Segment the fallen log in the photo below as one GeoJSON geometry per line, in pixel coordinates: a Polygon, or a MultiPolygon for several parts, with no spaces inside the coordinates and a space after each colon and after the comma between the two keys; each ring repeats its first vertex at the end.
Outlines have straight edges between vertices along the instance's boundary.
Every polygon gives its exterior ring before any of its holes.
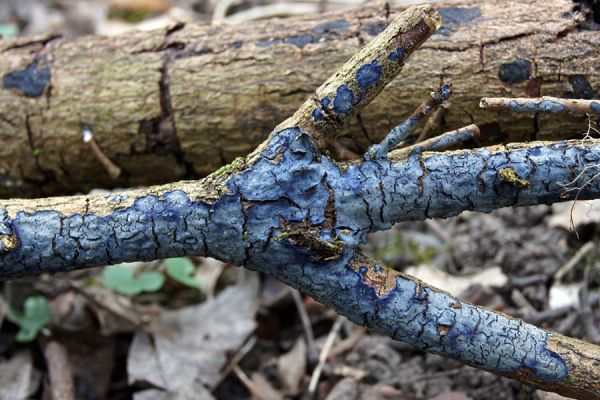
{"type": "MultiPolygon", "coordinates": [[[[56,36],[0,40],[0,197],[52,195],[85,192],[93,188],[131,187],[203,176],[255,147],[284,116],[291,114],[314,89],[358,49],[380,32],[400,9],[369,6],[358,10],[240,25],[179,25],[166,30],[109,37],[60,38],[56,36]],[[81,137],[85,127],[89,127],[106,159],[101,163],[81,137]],[[104,168],[107,158],[120,173],[116,180],[104,168]]],[[[359,154],[384,136],[398,118],[405,116],[442,81],[453,81],[455,95],[438,131],[446,131],[476,122],[490,142],[556,138],[570,131],[574,136],[588,128],[585,117],[550,120],[537,114],[493,113],[478,109],[479,96],[496,97],[551,96],[585,98],[597,97],[600,86],[598,32],[592,31],[581,13],[572,11],[573,3],[567,0],[533,1],[477,1],[463,0],[439,7],[445,24],[404,68],[403,77],[390,85],[371,105],[357,116],[357,123],[341,133],[343,145],[359,154]]]]}

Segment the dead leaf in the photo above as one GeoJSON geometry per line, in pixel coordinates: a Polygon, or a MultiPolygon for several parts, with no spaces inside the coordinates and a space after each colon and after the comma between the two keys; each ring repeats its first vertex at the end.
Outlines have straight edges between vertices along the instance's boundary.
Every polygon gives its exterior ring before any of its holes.
{"type": "Polygon", "coordinates": [[[508,277],[502,271],[500,267],[487,268],[474,274],[459,276],[452,275],[438,269],[423,264],[416,267],[407,268],[405,272],[421,280],[434,287],[438,287],[446,291],[455,296],[459,296],[471,286],[477,284],[486,287],[502,287],[508,283],[508,277]]]}
{"type": "Polygon", "coordinates": [[[33,366],[31,353],[28,349],[17,353],[8,360],[0,362],[0,399],[25,399],[32,395],[37,391],[41,381],[41,374],[33,366]]]}
{"type": "Polygon", "coordinates": [[[600,200],[588,200],[584,201],[573,201],[561,203],[556,203],[551,206],[552,210],[552,216],[549,217],[548,224],[551,227],[559,227],[568,230],[577,229],[587,224],[600,223],[600,200]]]}
{"type": "Polygon", "coordinates": [[[356,399],[358,395],[358,384],[356,380],[350,377],[346,377],[338,382],[332,389],[328,395],[327,394],[326,400],[349,400],[356,399]]]}
{"type": "Polygon", "coordinates": [[[283,398],[282,394],[276,390],[266,378],[264,375],[258,372],[251,373],[251,379],[254,387],[257,392],[262,400],[282,400],[283,398]]]}
{"type": "Polygon", "coordinates": [[[472,400],[472,398],[465,393],[464,392],[456,391],[450,391],[448,392],[440,393],[440,394],[433,397],[431,397],[427,400],[472,400]]]}
{"type": "Polygon", "coordinates": [[[85,286],[72,282],[72,287],[88,300],[90,307],[93,311],[101,326],[101,333],[106,336],[119,333],[128,333],[134,331],[138,328],[143,325],[143,319],[133,306],[130,298],[116,294],[100,284],[85,286]]]}
{"type": "Polygon", "coordinates": [[[579,295],[580,283],[564,284],[558,282],[553,284],[549,291],[548,300],[550,309],[557,309],[570,306],[577,308],[579,307],[579,295]]]}
{"type": "Polygon", "coordinates": [[[157,389],[145,390],[134,394],[133,399],[136,400],[216,400],[209,391],[201,385],[193,385],[188,388],[183,388],[183,390],[177,393],[174,393],[157,389]]]}
{"type": "Polygon", "coordinates": [[[239,348],[254,330],[256,325],[254,318],[256,310],[258,286],[258,275],[249,273],[243,284],[229,287],[223,291],[213,299],[200,304],[166,312],[152,325],[152,338],[141,332],[137,332],[129,352],[128,365],[129,381],[133,383],[138,382],[145,382],[179,395],[192,386],[199,391],[203,390],[202,385],[209,387],[216,382],[222,369],[228,360],[228,356],[239,348]]]}
{"type": "Polygon", "coordinates": [[[307,351],[306,343],[303,337],[300,337],[289,352],[279,357],[277,364],[277,375],[280,382],[286,391],[287,394],[293,395],[298,393],[303,379],[306,373],[307,351]]]}

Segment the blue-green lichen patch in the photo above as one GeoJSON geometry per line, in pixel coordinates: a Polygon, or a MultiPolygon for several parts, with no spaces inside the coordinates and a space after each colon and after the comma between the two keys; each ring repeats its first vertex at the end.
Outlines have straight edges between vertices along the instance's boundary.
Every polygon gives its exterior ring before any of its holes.
{"type": "Polygon", "coordinates": [[[333,100],[333,111],[338,114],[347,114],[353,110],[355,99],[355,95],[352,89],[344,84],[337,88],[336,94],[333,100]]]}
{"type": "Polygon", "coordinates": [[[592,101],[590,107],[591,111],[596,115],[600,115],[600,102],[592,101]]]}
{"type": "Polygon", "coordinates": [[[530,61],[523,59],[519,58],[515,60],[507,63],[503,63],[500,67],[499,72],[499,78],[502,82],[510,84],[514,84],[522,82],[530,79],[531,73],[531,65],[530,61]]]}
{"type": "Polygon", "coordinates": [[[46,63],[45,56],[37,58],[29,65],[25,69],[13,71],[4,75],[3,80],[3,86],[7,89],[16,89],[27,97],[34,98],[42,96],[50,81],[51,75],[50,67],[46,63]]]}
{"type": "Polygon", "coordinates": [[[381,78],[382,72],[382,67],[377,60],[373,60],[371,63],[362,65],[356,72],[356,80],[360,88],[364,91],[369,89],[373,85],[379,82],[381,78]]]}

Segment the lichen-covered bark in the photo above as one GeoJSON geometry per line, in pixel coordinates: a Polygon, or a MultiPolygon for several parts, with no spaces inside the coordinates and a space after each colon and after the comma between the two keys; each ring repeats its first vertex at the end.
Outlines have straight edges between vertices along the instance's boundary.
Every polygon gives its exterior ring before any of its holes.
{"type": "MultiPolygon", "coordinates": [[[[594,174],[600,158],[600,140],[535,143],[439,153],[423,152],[431,143],[385,154],[392,146],[366,154],[363,159],[340,164],[323,153],[329,137],[367,104],[399,70],[398,63],[439,26],[439,16],[430,6],[417,6],[404,12],[373,42],[355,56],[317,90],[316,101],[308,101],[249,156],[219,170],[204,179],[108,195],[0,201],[0,279],[130,261],[192,255],[210,256],[269,274],[305,292],[354,321],[426,350],[573,397],[600,400],[599,348],[548,332],[510,317],[465,303],[441,291],[362,256],[359,250],[369,233],[388,228],[400,220],[453,216],[465,210],[487,212],[495,208],[555,202],[577,196],[582,199],[600,197],[600,182],[594,174]],[[579,192],[565,192],[565,183],[582,187],[579,192]]],[[[393,143],[396,132],[382,143],[393,143]]]]}
{"type": "MultiPolygon", "coordinates": [[[[144,185],[203,175],[253,149],[279,121],[296,110],[311,92],[365,43],[382,30],[398,9],[387,15],[385,9],[367,7],[357,11],[245,24],[241,26],[179,26],[166,31],[129,34],[112,38],[92,37],[70,40],[59,38],[23,38],[0,41],[0,196],[55,194],[86,191],[94,187],[122,187],[144,185]],[[120,179],[112,180],[81,140],[82,124],[90,125],[100,148],[124,171],[120,179]]],[[[384,91],[344,135],[343,142],[359,154],[377,141],[443,80],[454,82],[455,97],[440,129],[449,130],[477,121],[488,140],[550,139],[568,132],[576,134],[587,129],[585,116],[578,121],[543,116],[487,112],[478,108],[479,96],[529,96],[548,95],[587,98],[596,96],[600,83],[597,66],[600,61],[597,32],[586,30],[579,16],[571,13],[571,0],[479,2],[466,0],[440,7],[445,26],[404,66],[404,75],[384,91]]]]}
{"type": "MultiPolygon", "coordinates": [[[[88,198],[6,201],[0,203],[2,237],[10,238],[12,245],[0,248],[0,278],[123,262],[187,255],[206,255],[267,273],[311,295],[356,322],[367,325],[394,338],[415,344],[419,348],[457,359],[474,366],[520,378],[543,386],[550,381],[559,392],[600,399],[600,387],[592,365],[586,370],[592,377],[572,376],[574,371],[555,345],[548,344],[552,334],[513,318],[478,308],[361,256],[358,249],[370,232],[386,229],[399,220],[454,216],[464,210],[487,211],[507,205],[525,205],[563,200],[563,184],[578,179],[585,184],[595,173],[585,167],[600,160],[600,142],[566,142],[549,145],[541,143],[512,148],[494,148],[443,153],[413,153],[404,161],[385,158],[341,165],[318,153],[309,135],[298,127],[274,133],[259,157],[203,181],[152,190],[153,194],[135,192],[88,198]],[[526,185],[503,179],[503,170],[512,170],[526,185]]],[[[600,181],[592,180],[580,194],[580,198],[600,197],[600,181]]]]}

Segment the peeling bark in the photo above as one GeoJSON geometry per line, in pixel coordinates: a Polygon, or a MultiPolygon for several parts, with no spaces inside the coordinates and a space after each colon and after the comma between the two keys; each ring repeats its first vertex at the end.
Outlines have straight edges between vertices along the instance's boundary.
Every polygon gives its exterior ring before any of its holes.
{"type": "MultiPolygon", "coordinates": [[[[365,43],[382,30],[399,9],[393,9],[389,18],[383,9],[368,7],[356,11],[245,24],[241,26],[176,26],[167,30],[110,37],[90,37],[72,40],[54,37],[0,40],[0,141],[0,197],[71,193],[98,187],[125,187],[159,183],[202,176],[254,148],[285,115],[290,115],[314,89],[365,43]],[[81,141],[82,124],[90,124],[100,148],[124,173],[113,181],[81,141]]],[[[358,122],[342,133],[341,143],[360,155],[367,149],[443,81],[453,81],[455,96],[439,130],[450,130],[477,121],[483,133],[479,143],[529,139],[552,139],[570,132],[574,135],[587,130],[587,120],[553,119],[543,116],[487,112],[478,108],[478,97],[564,95],[581,98],[597,97],[600,84],[597,68],[600,58],[596,32],[590,30],[580,14],[572,12],[571,0],[482,2],[464,1],[440,7],[446,24],[404,68],[404,77],[391,84],[369,107],[357,115],[358,122]]]]}

